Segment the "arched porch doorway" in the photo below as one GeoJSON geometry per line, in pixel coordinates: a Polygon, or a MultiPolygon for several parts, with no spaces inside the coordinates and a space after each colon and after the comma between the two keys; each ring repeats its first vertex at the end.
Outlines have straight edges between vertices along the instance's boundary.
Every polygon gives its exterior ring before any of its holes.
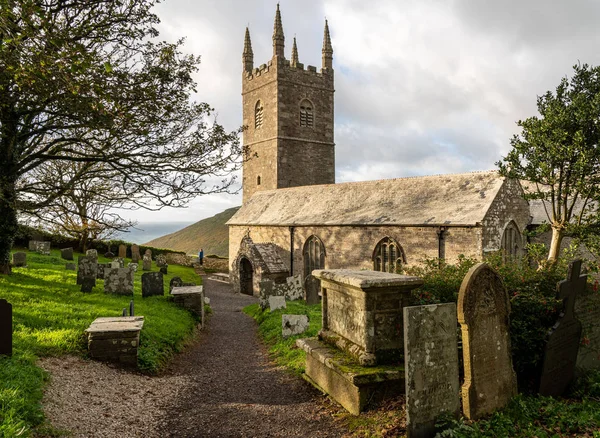
{"type": "Polygon", "coordinates": [[[240,293],[252,296],[253,294],[253,268],[251,262],[245,257],[240,260],[239,268],[240,286],[240,293]]]}

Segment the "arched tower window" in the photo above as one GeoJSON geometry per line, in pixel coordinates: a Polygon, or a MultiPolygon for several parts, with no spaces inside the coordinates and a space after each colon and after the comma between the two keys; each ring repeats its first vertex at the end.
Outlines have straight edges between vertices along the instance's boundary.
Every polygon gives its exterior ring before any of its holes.
{"type": "Polygon", "coordinates": [[[316,269],[323,269],[325,266],[325,249],[321,240],[317,236],[313,235],[306,240],[303,251],[304,275],[305,280],[307,276],[311,275],[312,271],[316,269]]]}
{"type": "Polygon", "coordinates": [[[300,102],[300,127],[308,127],[312,128],[314,125],[314,117],[313,106],[311,102],[305,99],[300,102]]]}
{"type": "Polygon", "coordinates": [[[515,222],[511,220],[506,226],[503,233],[501,244],[501,249],[503,253],[503,257],[504,261],[515,259],[521,256],[522,240],[521,234],[515,222]]]}
{"type": "Polygon", "coordinates": [[[259,129],[262,127],[263,123],[263,106],[260,100],[256,102],[255,109],[255,129],[259,129]]]}
{"type": "Polygon", "coordinates": [[[406,263],[406,259],[402,247],[395,241],[388,237],[384,237],[376,246],[372,258],[375,271],[394,273],[398,273],[400,270],[402,265],[406,263]]]}

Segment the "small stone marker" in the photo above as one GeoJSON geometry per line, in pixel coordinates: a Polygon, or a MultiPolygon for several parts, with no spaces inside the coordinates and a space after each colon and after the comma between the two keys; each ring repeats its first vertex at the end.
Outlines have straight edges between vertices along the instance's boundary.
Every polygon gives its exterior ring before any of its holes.
{"type": "Polygon", "coordinates": [[[73,248],[71,247],[67,248],[61,249],[61,258],[65,260],[74,260],[73,248]]]}
{"type": "Polygon", "coordinates": [[[123,259],[126,258],[127,249],[126,245],[122,244],[120,245],[119,246],[118,253],[118,257],[123,259]]]}
{"type": "Polygon", "coordinates": [[[508,295],[500,277],[486,263],[479,263],[471,268],[462,282],[458,299],[458,320],[461,325],[462,332],[464,371],[465,379],[462,389],[464,415],[469,419],[474,420],[505,406],[512,397],[517,394],[516,376],[512,364],[511,347],[509,331],[509,322],[510,304],[508,295]]]}
{"type": "Polygon", "coordinates": [[[548,335],[545,349],[539,393],[546,396],[555,396],[562,395],[568,387],[574,377],[582,329],[581,323],[575,318],[574,311],[575,301],[578,294],[584,292],[587,284],[587,275],[580,275],[582,260],[574,260],[569,266],[567,279],[557,283],[557,299],[563,299],[563,310],[558,320],[548,335]]]}
{"type": "Polygon", "coordinates": [[[143,264],[142,269],[145,271],[151,271],[152,267],[152,261],[150,256],[146,255],[144,255],[143,260],[143,264]]]}
{"type": "Polygon", "coordinates": [[[29,249],[30,251],[34,251],[44,255],[48,255],[50,254],[51,242],[37,241],[30,241],[29,244],[29,249]]]}
{"type": "Polygon", "coordinates": [[[146,297],[158,295],[164,295],[164,285],[163,274],[160,272],[147,272],[141,275],[142,287],[142,297],[146,297]]]}
{"type": "Polygon", "coordinates": [[[118,268],[114,269],[105,270],[104,291],[105,293],[109,293],[123,295],[133,295],[134,291],[134,272],[128,268],[118,268]]]}
{"type": "Polygon", "coordinates": [[[122,312],[122,316],[125,317],[127,317],[127,308],[123,308],[122,312]]]}
{"type": "Polygon", "coordinates": [[[170,293],[172,291],[174,287],[181,287],[183,286],[183,282],[181,278],[177,276],[174,276],[170,281],[169,285],[169,289],[170,293]]]}
{"type": "Polygon", "coordinates": [[[269,299],[269,303],[270,311],[273,311],[281,309],[286,309],[286,301],[284,296],[270,296],[269,299]]]}
{"type": "Polygon", "coordinates": [[[23,252],[15,252],[13,255],[13,265],[16,267],[22,267],[26,266],[27,253],[23,252]]]}
{"type": "Polygon", "coordinates": [[[274,295],[274,281],[267,279],[259,281],[259,305],[263,311],[269,306],[269,297],[274,295]]]}
{"type": "Polygon", "coordinates": [[[130,301],[129,310],[129,316],[134,316],[134,301],[132,300],[130,301]]]}
{"type": "Polygon", "coordinates": [[[456,309],[456,303],[408,307],[403,308],[406,395],[407,437],[434,437],[436,432],[435,424],[438,417],[442,414],[449,413],[457,417],[460,410],[460,399],[456,309]]]}
{"type": "Polygon", "coordinates": [[[12,305],[4,299],[0,299],[0,355],[4,355],[11,356],[12,354],[12,305]]]}
{"type": "Polygon", "coordinates": [[[137,271],[139,267],[138,263],[136,263],[132,262],[128,264],[128,268],[134,272],[138,272],[137,271]]]}
{"type": "Polygon", "coordinates": [[[88,293],[92,292],[93,287],[97,286],[96,285],[95,278],[87,277],[83,277],[81,287],[81,292],[88,293]]]}
{"type": "Polygon", "coordinates": [[[204,300],[204,301],[206,305],[210,305],[210,299],[209,297],[205,297],[204,300]]]}
{"type": "Polygon", "coordinates": [[[159,271],[165,275],[169,274],[168,273],[168,265],[164,265],[160,267],[159,271]]]}
{"type": "Polygon", "coordinates": [[[74,263],[66,263],[65,268],[67,270],[77,271],[76,270],[76,264],[74,263]]]}
{"type": "Polygon", "coordinates": [[[138,263],[139,262],[141,258],[140,254],[139,247],[137,244],[133,244],[131,247],[132,262],[134,263],[138,263]]]}
{"type": "Polygon", "coordinates": [[[283,314],[282,317],[282,336],[285,338],[296,335],[304,333],[309,327],[309,320],[307,315],[293,315],[283,314]]]}
{"type": "Polygon", "coordinates": [[[312,275],[308,275],[305,280],[306,302],[307,305],[319,304],[320,300],[319,294],[320,290],[320,280],[312,275]]]}

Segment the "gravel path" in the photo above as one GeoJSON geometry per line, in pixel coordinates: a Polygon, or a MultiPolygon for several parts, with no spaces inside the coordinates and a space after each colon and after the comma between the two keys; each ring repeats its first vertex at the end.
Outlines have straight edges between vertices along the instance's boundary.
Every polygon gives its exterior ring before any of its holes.
{"type": "Polygon", "coordinates": [[[57,428],[71,430],[76,437],[341,437],[345,432],[333,419],[325,398],[305,382],[287,374],[270,363],[263,345],[259,342],[254,321],[240,311],[243,307],[257,300],[252,297],[233,294],[228,284],[205,279],[205,289],[213,311],[207,330],[201,334],[197,343],[175,359],[164,375],[152,378],[114,368],[100,363],[74,358],[44,359],[40,364],[52,373],[52,381],[45,396],[44,409],[52,425],[57,428]]]}

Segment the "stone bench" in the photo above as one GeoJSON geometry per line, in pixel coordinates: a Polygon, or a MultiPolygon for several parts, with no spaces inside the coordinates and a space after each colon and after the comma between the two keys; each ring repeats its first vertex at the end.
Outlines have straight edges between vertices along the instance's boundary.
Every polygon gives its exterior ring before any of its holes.
{"type": "Polygon", "coordinates": [[[95,319],[86,331],[88,338],[88,350],[90,358],[131,366],[137,366],[137,360],[140,332],[144,323],[144,316],[134,316],[132,317],[102,317],[95,319]]]}
{"type": "Polygon", "coordinates": [[[180,287],[173,287],[170,293],[173,301],[180,306],[195,313],[200,319],[201,327],[204,327],[205,317],[204,306],[205,301],[204,296],[203,286],[184,286],[180,287]]]}

